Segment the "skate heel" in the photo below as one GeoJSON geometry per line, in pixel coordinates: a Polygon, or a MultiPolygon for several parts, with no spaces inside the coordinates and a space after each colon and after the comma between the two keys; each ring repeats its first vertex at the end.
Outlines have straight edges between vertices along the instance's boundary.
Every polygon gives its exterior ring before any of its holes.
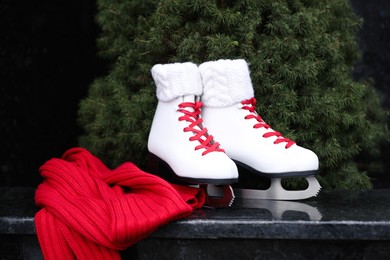
{"type": "MultiPolygon", "coordinates": [[[[234,200],[235,196],[231,186],[227,185],[220,185],[206,184],[202,183],[204,184],[199,184],[199,188],[204,190],[206,197],[205,207],[216,208],[230,207],[234,200]]],[[[200,180],[194,179],[190,180],[186,178],[184,181],[182,177],[176,175],[169,165],[164,161],[157,156],[149,152],[147,164],[147,168],[148,172],[160,177],[173,184],[184,185],[194,184],[198,184],[200,180]]]]}
{"type": "Polygon", "coordinates": [[[170,183],[181,185],[188,185],[189,183],[180,179],[180,177],[176,175],[169,165],[163,160],[157,156],[152,153],[149,153],[148,156],[147,164],[147,168],[148,172],[153,174],[162,178],[170,183]]]}
{"type": "Polygon", "coordinates": [[[229,185],[233,183],[237,182],[237,178],[220,179],[204,178],[200,178],[184,177],[180,176],[163,160],[157,156],[149,152],[148,164],[147,168],[149,172],[162,178],[171,183],[182,185],[212,184],[215,185],[229,185]]]}

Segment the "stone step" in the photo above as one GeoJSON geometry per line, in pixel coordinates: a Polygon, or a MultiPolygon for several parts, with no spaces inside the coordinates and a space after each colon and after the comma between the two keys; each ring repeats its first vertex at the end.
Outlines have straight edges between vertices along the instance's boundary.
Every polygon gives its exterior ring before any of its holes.
{"type": "MultiPolygon", "coordinates": [[[[317,198],[298,202],[255,200],[236,200],[231,208],[216,209],[204,208],[196,211],[188,218],[174,222],[162,227],[145,239],[123,252],[123,259],[220,259],[224,258],[235,259],[365,259],[373,257],[377,259],[390,259],[390,189],[381,190],[321,192],[317,198]]],[[[0,259],[42,259],[34,225],[34,214],[38,211],[33,202],[34,188],[0,188],[0,259]]]]}

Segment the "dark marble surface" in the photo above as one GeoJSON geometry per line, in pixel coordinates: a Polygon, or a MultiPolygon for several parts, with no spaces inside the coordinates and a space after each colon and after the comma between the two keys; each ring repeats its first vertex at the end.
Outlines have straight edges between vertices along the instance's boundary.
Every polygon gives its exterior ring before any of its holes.
{"type": "Polygon", "coordinates": [[[206,238],[212,236],[216,238],[270,239],[327,239],[338,240],[355,239],[390,240],[390,190],[369,190],[371,191],[342,192],[344,191],[322,192],[318,198],[297,202],[256,200],[247,200],[235,201],[232,208],[220,209],[204,209],[196,211],[189,219],[176,222],[157,231],[153,236],[157,237],[206,238]]]}
{"type": "Polygon", "coordinates": [[[135,250],[129,255],[124,255],[123,259],[152,259],[165,260],[179,259],[214,260],[237,259],[241,260],[246,259],[251,260],[255,259],[288,260],[366,260],[388,260],[390,255],[390,245],[389,241],[360,241],[308,240],[276,240],[266,239],[262,240],[248,239],[213,239],[215,240],[195,239],[191,240],[185,239],[179,240],[157,239],[147,239],[136,245],[135,250]]]}
{"type": "MultiPolygon", "coordinates": [[[[135,245],[122,252],[123,259],[260,259],[390,259],[390,189],[351,192],[341,191],[323,192],[316,198],[300,202],[236,200],[231,208],[215,209],[206,208],[195,211],[189,218],[168,224],[135,245]]],[[[0,259],[43,259],[35,233],[34,216],[38,209],[33,202],[34,188],[0,188],[0,259]]]]}
{"type": "MultiPolygon", "coordinates": [[[[204,208],[196,211],[188,218],[171,223],[154,232],[150,237],[157,238],[202,239],[216,238],[267,239],[322,239],[345,240],[390,240],[390,189],[351,192],[343,191],[321,192],[317,198],[304,201],[289,202],[285,201],[249,200],[236,200],[231,208],[214,209],[204,208]]],[[[33,201],[34,189],[28,188],[17,188],[0,188],[0,234],[35,234],[33,218],[37,209],[33,201]]]]}
{"type": "Polygon", "coordinates": [[[17,187],[12,187],[10,188],[0,188],[0,234],[35,234],[34,216],[38,209],[34,203],[34,195],[35,189],[31,188],[17,187]]]}

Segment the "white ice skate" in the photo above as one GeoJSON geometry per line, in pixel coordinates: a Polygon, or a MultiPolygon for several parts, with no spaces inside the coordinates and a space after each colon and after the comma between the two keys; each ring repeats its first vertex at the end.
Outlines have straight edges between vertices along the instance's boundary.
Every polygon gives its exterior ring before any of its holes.
{"type": "Polygon", "coordinates": [[[227,155],[239,165],[263,177],[271,178],[271,186],[266,190],[242,189],[235,189],[236,198],[259,199],[290,200],[305,199],[317,195],[321,187],[314,176],[319,166],[318,158],[314,152],[299,146],[294,142],[282,136],[279,132],[275,131],[267,124],[262,119],[256,112],[256,102],[250,77],[248,66],[244,60],[221,60],[217,61],[204,63],[199,66],[204,88],[202,98],[204,106],[202,113],[204,124],[222,145],[227,155]],[[308,183],[308,188],[304,190],[285,190],[281,183],[281,179],[287,177],[305,177],[308,183]]]}
{"type": "MultiPolygon", "coordinates": [[[[157,88],[157,93],[158,103],[151,128],[148,141],[148,148],[153,157],[158,158],[157,163],[164,163],[170,170],[171,176],[175,180],[183,181],[192,184],[201,184],[228,185],[237,181],[238,177],[238,172],[235,163],[228,157],[224,151],[203,126],[201,116],[200,118],[202,103],[197,99],[202,93],[202,85],[198,67],[192,63],[173,63],[175,64],[155,65],[152,69],[152,75],[157,88]]],[[[231,201],[234,197],[233,193],[228,189],[221,189],[227,193],[221,197],[231,201]]]]}

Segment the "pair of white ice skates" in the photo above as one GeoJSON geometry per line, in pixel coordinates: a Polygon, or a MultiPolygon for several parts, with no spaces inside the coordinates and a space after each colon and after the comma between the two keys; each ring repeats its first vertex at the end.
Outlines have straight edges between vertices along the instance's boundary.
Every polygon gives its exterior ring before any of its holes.
{"type": "Polygon", "coordinates": [[[314,176],[319,166],[318,158],[315,153],[299,146],[294,142],[286,138],[266,124],[256,112],[255,108],[256,102],[247,63],[241,60],[222,60],[206,62],[198,66],[192,63],[157,64],[152,69],[152,75],[156,85],[158,102],[148,141],[148,148],[150,152],[168,165],[177,179],[196,184],[225,185],[225,188],[238,180],[238,172],[237,165],[244,167],[258,175],[271,179],[271,186],[266,190],[242,189],[235,189],[235,197],[257,199],[296,200],[308,198],[316,195],[321,187],[314,176]],[[280,180],[287,177],[305,177],[309,184],[306,190],[293,191],[284,189],[280,180]]]}

